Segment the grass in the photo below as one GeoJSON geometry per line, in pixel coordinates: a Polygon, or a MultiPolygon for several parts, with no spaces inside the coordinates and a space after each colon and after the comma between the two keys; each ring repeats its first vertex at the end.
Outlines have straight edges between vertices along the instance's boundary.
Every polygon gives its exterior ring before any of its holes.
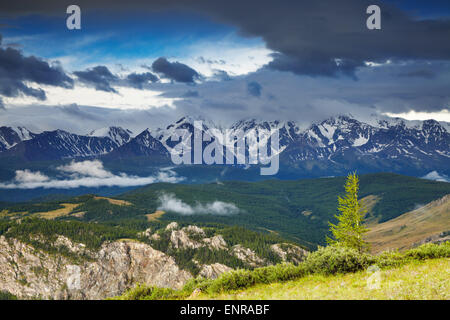
{"type": "Polygon", "coordinates": [[[215,280],[199,278],[189,280],[182,289],[169,291],[163,288],[142,285],[127,291],[115,299],[283,299],[441,299],[449,296],[450,262],[450,241],[440,245],[426,244],[402,253],[395,251],[385,252],[376,256],[360,253],[356,250],[339,246],[331,246],[320,248],[307,256],[306,260],[297,266],[285,263],[251,270],[239,269],[224,273],[215,280]],[[380,284],[379,288],[368,288],[368,279],[377,280],[374,284],[380,284]]]}
{"type": "Polygon", "coordinates": [[[317,275],[311,275],[295,280],[282,283],[262,284],[243,290],[239,290],[227,293],[206,294],[202,293],[192,299],[250,300],[282,299],[303,300],[317,299],[332,300],[345,300],[349,299],[356,300],[384,299],[407,300],[450,300],[450,258],[432,259],[424,261],[414,261],[398,268],[379,271],[379,289],[374,286],[371,290],[367,286],[368,278],[373,274],[366,271],[331,276],[317,275]]]}
{"type": "Polygon", "coordinates": [[[106,200],[111,204],[121,206],[130,206],[133,204],[129,202],[124,200],[115,199],[104,197],[96,196],[95,195],[94,200],[106,200]]]}
{"type": "Polygon", "coordinates": [[[403,250],[410,248],[415,244],[428,237],[445,232],[450,230],[450,194],[444,197],[417,209],[406,213],[386,222],[372,226],[367,235],[366,239],[371,245],[373,254],[384,251],[389,249],[396,248],[403,250]]]}
{"type": "Polygon", "coordinates": [[[375,206],[381,199],[381,197],[379,196],[373,195],[369,195],[361,199],[362,202],[367,212],[365,219],[366,219],[366,223],[369,227],[370,226],[378,224],[379,216],[374,216],[370,213],[372,213],[375,206]]]}
{"type": "Polygon", "coordinates": [[[148,222],[153,221],[158,220],[158,218],[162,217],[165,213],[165,211],[158,210],[153,213],[151,214],[146,214],[147,220],[148,222]]]}
{"type": "Polygon", "coordinates": [[[33,215],[46,219],[54,219],[59,217],[66,216],[80,205],[81,204],[63,203],[60,205],[64,207],[62,208],[45,212],[38,212],[33,215]]]}

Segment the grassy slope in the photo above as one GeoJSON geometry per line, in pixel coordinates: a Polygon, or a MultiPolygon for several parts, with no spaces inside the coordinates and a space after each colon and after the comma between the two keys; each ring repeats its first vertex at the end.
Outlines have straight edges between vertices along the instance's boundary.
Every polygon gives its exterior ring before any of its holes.
{"type": "Polygon", "coordinates": [[[294,299],[298,300],[309,299],[408,299],[431,299],[450,300],[450,258],[444,258],[411,263],[398,268],[380,271],[381,275],[380,289],[367,290],[367,279],[369,275],[366,271],[355,273],[331,276],[312,275],[296,280],[283,283],[275,283],[267,285],[258,285],[248,289],[230,293],[213,295],[201,294],[194,299],[256,300],[263,299],[294,299]]]}
{"type": "Polygon", "coordinates": [[[402,250],[409,248],[414,244],[419,242],[424,239],[433,235],[448,231],[450,230],[450,196],[446,196],[422,207],[404,214],[396,218],[380,224],[371,226],[366,238],[371,243],[372,251],[375,253],[394,248],[402,250]]]}

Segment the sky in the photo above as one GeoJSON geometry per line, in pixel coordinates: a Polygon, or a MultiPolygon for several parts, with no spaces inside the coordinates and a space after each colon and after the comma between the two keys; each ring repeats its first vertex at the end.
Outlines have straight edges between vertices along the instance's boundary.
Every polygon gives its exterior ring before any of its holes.
{"type": "Polygon", "coordinates": [[[120,125],[137,133],[144,129],[164,126],[186,115],[197,116],[225,125],[246,118],[266,120],[295,120],[304,125],[340,114],[350,114],[363,120],[388,115],[413,120],[433,119],[450,122],[450,3],[446,1],[394,0],[376,1],[354,0],[281,1],[255,0],[236,1],[194,0],[165,0],[91,1],[79,0],[75,3],[81,8],[81,30],[68,30],[66,26],[66,9],[73,1],[17,0],[0,3],[0,125],[24,126],[33,131],[62,129],[78,133],[86,133],[105,126],[120,125]],[[366,27],[367,7],[374,4],[381,8],[381,30],[370,30],[366,27]]]}

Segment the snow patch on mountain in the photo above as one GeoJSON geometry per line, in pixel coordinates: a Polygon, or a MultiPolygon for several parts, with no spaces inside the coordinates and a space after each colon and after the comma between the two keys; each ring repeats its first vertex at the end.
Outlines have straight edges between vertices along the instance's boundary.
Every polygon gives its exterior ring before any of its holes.
{"type": "Polygon", "coordinates": [[[119,146],[121,146],[126,143],[128,142],[134,137],[132,132],[130,130],[121,128],[122,127],[115,127],[111,126],[113,127],[107,127],[98,129],[93,131],[88,134],[88,136],[97,137],[105,137],[109,138],[113,141],[119,146]]]}

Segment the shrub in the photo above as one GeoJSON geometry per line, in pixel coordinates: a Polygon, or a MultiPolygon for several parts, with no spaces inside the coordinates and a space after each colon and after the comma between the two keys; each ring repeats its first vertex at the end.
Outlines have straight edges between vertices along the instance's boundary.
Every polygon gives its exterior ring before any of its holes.
{"type": "Polygon", "coordinates": [[[175,290],[168,288],[160,288],[152,286],[140,285],[139,284],[134,288],[129,290],[123,295],[118,298],[124,300],[157,300],[174,298],[177,296],[177,292],[175,290]]]}
{"type": "Polygon", "coordinates": [[[214,280],[212,279],[207,279],[200,277],[196,278],[193,278],[188,281],[184,286],[182,290],[183,294],[188,296],[196,289],[201,289],[199,290],[203,292],[207,290],[211,285],[214,280]]]}
{"type": "Polygon", "coordinates": [[[308,255],[304,263],[305,271],[309,273],[331,274],[351,272],[354,272],[366,269],[370,265],[375,261],[370,255],[366,254],[360,253],[355,249],[344,247],[345,246],[333,245],[335,246],[321,247],[316,251],[308,255]]]}
{"type": "Polygon", "coordinates": [[[386,251],[377,256],[374,257],[376,263],[379,267],[383,268],[394,267],[398,267],[402,265],[411,261],[418,261],[427,259],[440,258],[446,258],[450,257],[450,242],[446,242],[440,245],[431,243],[422,245],[416,248],[408,250],[403,253],[398,252],[397,250],[393,251],[386,251]]]}
{"type": "Polygon", "coordinates": [[[180,292],[170,289],[162,289],[153,287],[139,286],[126,292],[120,299],[130,300],[171,299],[182,299],[188,297],[195,289],[199,289],[203,292],[216,293],[244,289],[257,284],[265,284],[293,280],[304,276],[309,273],[332,274],[352,272],[363,270],[374,264],[381,268],[390,267],[397,267],[414,260],[419,260],[450,257],[450,241],[440,245],[434,244],[427,244],[403,253],[396,251],[388,251],[376,256],[360,253],[355,249],[338,246],[321,247],[316,251],[309,254],[304,262],[297,266],[287,263],[247,270],[240,269],[225,273],[215,280],[200,278],[195,278],[188,281],[180,292]]]}
{"type": "Polygon", "coordinates": [[[208,291],[212,292],[216,292],[229,291],[246,288],[255,284],[256,284],[256,279],[252,271],[248,270],[239,269],[225,273],[224,273],[218,278],[212,282],[208,289],[208,291]]]}
{"type": "Polygon", "coordinates": [[[0,300],[17,300],[17,297],[16,296],[12,294],[7,291],[0,291],[0,300]]]}
{"type": "Polygon", "coordinates": [[[386,251],[377,256],[374,256],[375,262],[376,265],[381,268],[398,267],[405,263],[405,259],[404,254],[401,253],[396,250],[392,251],[386,251]]]}
{"type": "Polygon", "coordinates": [[[448,241],[440,245],[431,243],[422,245],[416,248],[406,251],[404,255],[407,258],[415,260],[420,260],[436,258],[443,258],[450,257],[450,243],[448,241]]]}
{"type": "Polygon", "coordinates": [[[190,294],[194,290],[197,288],[204,292],[214,293],[237,290],[246,288],[256,284],[266,284],[275,282],[279,282],[291,280],[301,277],[307,273],[303,265],[296,266],[289,263],[280,264],[266,267],[257,268],[252,270],[245,270],[241,269],[228,272],[223,274],[218,278],[214,280],[208,280],[200,278],[192,279],[184,286],[183,291],[190,294]]]}
{"type": "Polygon", "coordinates": [[[288,263],[284,263],[277,265],[254,269],[253,274],[254,272],[255,281],[258,283],[267,283],[280,282],[292,280],[304,276],[306,273],[304,266],[301,264],[298,266],[288,263]]]}

